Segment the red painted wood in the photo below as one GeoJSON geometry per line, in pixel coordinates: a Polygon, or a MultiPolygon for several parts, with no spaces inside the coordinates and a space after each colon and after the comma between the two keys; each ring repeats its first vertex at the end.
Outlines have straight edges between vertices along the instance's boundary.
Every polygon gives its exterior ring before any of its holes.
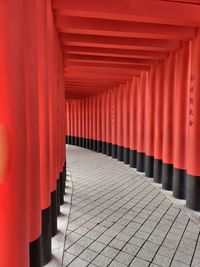
{"type": "Polygon", "coordinates": [[[166,61],[165,63],[165,67],[163,93],[163,101],[164,99],[163,106],[163,151],[162,158],[164,163],[169,164],[173,164],[174,141],[174,130],[173,130],[175,126],[174,123],[174,106],[175,102],[174,101],[175,81],[176,59],[176,55],[175,53],[171,53],[169,57],[166,61]]]}
{"type": "Polygon", "coordinates": [[[9,267],[14,265],[17,267],[25,267],[29,266],[29,254],[28,245],[29,241],[28,218],[28,193],[27,164],[26,113],[26,98],[25,91],[30,89],[25,87],[24,79],[25,79],[24,59],[22,55],[24,55],[24,32],[26,29],[24,22],[25,2],[21,0],[17,1],[0,1],[0,30],[1,34],[0,51],[0,81],[1,85],[0,94],[0,158],[1,156],[0,179],[0,264],[4,267],[9,267]],[[21,257],[18,255],[24,255],[21,257]]]}
{"type": "Polygon", "coordinates": [[[200,126],[199,121],[200,96],[199,92],[200,84],[199,69],[200,71],[200,52],[199,48],[200,42],[200,29],[198,29],[198,33],[197,38],[192,41],[191,46],[192,51],[191,58],[191,73],[190,77],[189,98],[188,100],[189,104],[189,110],[191,110],[188,118],[188,134],[187,161],[187,172],[191,175],[196,176],[200,176],[199,153],[200,150],[199,133],[200,126]]]}

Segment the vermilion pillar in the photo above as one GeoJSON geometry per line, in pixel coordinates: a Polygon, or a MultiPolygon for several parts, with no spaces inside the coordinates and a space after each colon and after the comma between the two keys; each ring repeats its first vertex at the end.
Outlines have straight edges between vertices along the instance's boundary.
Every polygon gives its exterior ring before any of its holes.
{"type": "Polygon", "coordinates": [[[97,151],[100,152],[102,151],[102,129],[101,125],[102,126],[101,122],[102,120],[101,105],[101,95],[98,95],[97,100],[97,151]]]}
{"type": "Polygon", "coordinates": [[[89,149],[92,150],[93,148],[93,142],[92,138],[93,134],[93,122],[92,118],[93,118],[92,110],[93,102],[92,97],[89,97],[88,102],[89,100],[89,111],[88,115],[89,131],[89,149]]]}
{"type": "Polygon", "coordinates": [[[86,148],[89,149],[89,98],[86,98],[85,101],[85,116],[86,114],[85,119],[86,125],[85,123],[86,131],[86,148]]]}
{"type": "Polygon", "coordinates": [[[56,57],[55,34],[54,26],[53,22],[51,2],[49,0],[47,3],[47,21],[48,47],[47,51],[48,55],[47,57],[48,61],[48,80],[47,80],[49,91],[49,129],[50,161],[50,180],[51,202],[51,233],[53,237],[57,232],[57,198],[56,194],[57,194],[56,190],[57,186],[56,181],[57,176],[56,169],[56,139],[57,135],[56,133],[57,129],[56,120],[56,106],[55,101],[57,92],[56,87],[57,83],[56,68],[56,57]]]}
{"type": "Polygon", "coordinates": [[[71,102],[71,144],[74,145],[75,145],[75,102],[73,99],[71,102]]]}
{"type": "Polygon", "coordinates": [[[154,181],[160,183],[162,182],[162,165],[163,145],[163,100],[164,102],[163,95],[164,77],[164,66],[163,61],[156,66],[156,70],[155,99],[155,110],[154,117],[155,115],[154,122],[154,169],[153,173],[154,177],[154,181]]]}
{"type": "Polygon", "coordinates": [[[40,184],[40,163],[39,140],[39,115],[38,92],[38,79],[37,56],[37,34],[35,24],[36,10],[37,6],[36,5],[37,1],[29,3],[25,2],[25,12],[24,12],[26,24],[25,25],[25,40],[24,55],[25,69],[24,67],[25,75],[26,114],[27,130],[27,170],[28,192],[29,202],[28,200],[29,222],[29,230],[30,252],[30,266],[41,266],[42,262],[41,231],[41,207],[40,184]]]}
{"type": "Polygon", "coordinates": [[[186,204],[188,207],[200,211],[200,168],[199,159],[200,143],[199,139],[200,133],[200,121],[199,117],[200,111],[200,74],[199,76],[200,70],[200,29],[198,29],[198,34],[196,38],[191,43],[191,53],[192,51],[191,60],[191,67],[190,84],[188,100],[189,107],[188,114],[189,114],[187,123],[188,125],[188,129],[187,164],[187,179],[186,200],[186,204]]]}
{"type": "Polygon", "coordinates": [[[83,136],[82,145],[85,149],[86,147],[86,138],[85,140],[86,134],[86,123],[85,119],[86,121],[85,117],[86,113],[85,115],[86,111],[85,110],[85,101],[83,100],[81,100],[81,108],[82,124],[82,138],[83,136]]]}
{"type": "Polygon", "coordinates": [[[124,85],[120,85],[118,90],[117,91],[117,146],[117,159],[121,161],[123,161],[123,155],[124,157],[123,150],[124,150],[123,143],[123,131],[122,127],[123,115],[123,100],[122,102],[123,97],[123,93],[124,85]]]}
{"type": "Polygon", "coordinates": [[[155,138],[154,131],[154,122],[155,102],[155,92],[156,72],[156,67],[157,66],[153,65],[150,70],[149,77],[148,89],[146,93],[146,103],[145,132],[145,141],[144,139],[145,145],[145,175],[148,177],[153,177],[154,163],[154,142],[155,138]]]}
{"type": "Polygon", "coordinates": [[[130,83],[131,82],[127,81],[123,92],[123,123],[122,121],[123,128],[124,134],[123,132],[124,138],[124,162],[125,164],[129,164],[130,162],[130,111],[130,100],[129,102],[130,96],[130,83]]]}
{"type": "Polygon", "coordinates": [[[145,104],[146,96],[146,92],[148,84],[148,72],[144,71],[141,72],[141,73],[139,86],[137,96],[137,160],[136,167],[137,165],[137,170],[141,172],[144,172],[145,168],[145,110],[146,106],[145,104]]]}
{"type": "Polygon", "coordinates": [[[137,77],[133,77],[130,89],[130,100],[129,98],[130,104],[130,145],[130,166],[134,168],[136,168],[136,164],[137,148],[137,94],[139,83],[139,78],[137,77]]]}
{"type": "Polygon", "coordinates": [[[96,151],[97,151],[97,96],[93,96],[93,150],[96,151]]]}
{"type": "Polygon", "coordinates": [[[76,120],[78,120],[77,125],[78,123],[78,131],[77,135],[78,135],[77,141],[77,145],[80,146],[81,146],[82,140],[82,134],[81,119],[81,111],[80,100],[78,100],[76,104],[77,106],[77,115],[78,119],[76,120]]]}
{"type": "Polygon", "coordinates": [[[109,156],[111,156],[112,152],[111,134],[112,129],[111,124],[111,90],[109,89],[106,93],[106,154],[109,156]]]}
{"type": "Polygon", "coordinates": [[[47,263],[51,258],[51,211],[50,188],[50,168],[49,170],[50,161],[49,152],[50,154],[49,145],[49,95],[47,79],[47,49],[46,45],[47,37],[47,20],[46,22],[47,10],[46,1],[41,1],[43,2],[38,2],[38,16],[37,14],[38,28],[37,27],[38,35],[37,41],[38,51],[38,74],[39,96],[39,120],[40,142],[40,173],[41,181],[40,179],[41,189],[41,198],[42,220],[42,237],[43,259],[43,264],[47,263]]]}
{"type": "Polygon", "coordinates": [[[165,72],[163,92],[163,100],[164,98],[163,107],[163,152],[162,159],[163,157],[162,174],[162,185],[164,189],[168,190],[172,190],[173,180],[173,162],[174,140],[173,136],[174,126],[174,101],[175,79],[176,57],[175,51],[174,53],[170,53],[169,58],[166,60],[165,65],[165,72]]]}
{"type": "Polygon", "coordinates": [[[0,91],[0,265],[4,267],[16,266],[17,267],[25,267],[29,266],[29,243],[28,218],[28,197],[27,193],[28,189],[27,168],[27,150],[26,127],[26,115],[24,73],[24,58],[21,56],[24,55],[24,22],[25,2],[21,0],[15,1],[0,1],[0,30],[1,34],[0,51],[0,82],[1,86],[0,91]]]}
{"type": "Polygon", "coordinates": [[[105,154],[106,154],[106,93],[105,91],[102,95],[101,107],[102,115],[102,153],[105,154]]]}
{"type": "Polygon", "coordinates": [[[188,42],[182,43],[182,47],[177,53],[176,81],[175,94],[174,122],[174,143],[173,166],[174,166],[173,173],[173,194],[175,197],[185,199],[186,189],[186,164],[187,146],[188,124],[188,102],[190,75],[190,47],[188,42]]]}
{"type": "Polygon", "coordinates": [[[117,158],[117,120],[116,116],[117,112],[117,95],[116,93],[117,89],[115,86],[115,88],[111,90],[111,131],[112,137],[111,141],[112,145],[112,156],[113,158],[117,158]]]}

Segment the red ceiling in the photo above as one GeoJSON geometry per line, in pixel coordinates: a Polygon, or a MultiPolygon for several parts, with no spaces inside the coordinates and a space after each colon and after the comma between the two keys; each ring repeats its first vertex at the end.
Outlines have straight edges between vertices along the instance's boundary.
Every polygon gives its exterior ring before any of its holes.
{"type": "Polygon", "coordinates": [[[129,79],[134,75],[140,75],[140,70],[148,70],[152,64],[156,64],[161,60],[168,56],[168,52],[176,50],[181,46],[181,42],[192,39],[196,33],[196,27],[200,25],[200,0],[125,0],[121,1],[115,0],[52,0],[55,17],[55,21],[59,34],[64,56],[64,70],[66,93],[66,98],[75,98],[83,97],[100,92],[117,85],[122,82],[129,79]]]}

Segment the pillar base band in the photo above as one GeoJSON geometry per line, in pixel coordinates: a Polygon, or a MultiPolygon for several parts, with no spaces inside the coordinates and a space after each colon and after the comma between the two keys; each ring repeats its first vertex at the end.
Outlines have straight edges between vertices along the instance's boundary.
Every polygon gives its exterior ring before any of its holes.
{"type": "Polygon", "coordinates": [[[30,265],[30,267],[41,267],[42,265],[42,240],[41,235],[39,238],[31,242],[30,241],[29,248],[30,265]]]}
{"type": "Polygon", "coordinates": [[[128,148],[124,148],[124,163],[126,164],[130,164],[130,149],[128,148]]]}
{"type": "Polygon", "coordinates": [[[154,174],[154,182],[158,183],[162,183],[162,160],[158,159],[154,159],[154,172],[153,170],[154,174]]]}
{"type": "Polygon", "coordinates": [[[42,210],[42,265],[44,265],[48,263],[51,259],[51,207],[45,208],[47,209],[42,210]]]}
{"type": "Polygon", "coordinates": [[[57,194],[56,190],[52,192],[51,193],[51,235],[52,237],[56,235],[57,233],[57,194]]]}
{"type": "Polygon", "coordinates": [[[137,156],[136,165],[137,171],[142,172],[146,171],[145,170],[145,153],[141,152],[137,152],[137,156]]]}
{"type": "Polygon", "coordinates": [[[171,164],[167,164],[163,163],[162,166],[162,185],[163,189],[168,190],[172,190],[173,188],[173,165],[171,164]]]}
{"type": "Polygon", "coordinates": [[[154,172],[153,174],[154,168],[154,160],[153,156],[151,156],[145,155],[145,176],[152,178],[153,178],[154,172]]]}

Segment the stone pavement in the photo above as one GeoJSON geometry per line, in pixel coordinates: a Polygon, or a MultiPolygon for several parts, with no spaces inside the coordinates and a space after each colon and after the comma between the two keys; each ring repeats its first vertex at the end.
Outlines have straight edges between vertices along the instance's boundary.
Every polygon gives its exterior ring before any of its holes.
{"type": "Polygon", "coordinates": [[[189,266],[196,267],[200,267],[200,249],[199,228],[197,224],[189,218],[185,211],[173,203],[140,173],[121,162],[104,155],[81,148],[73,146],[67,146],[67,163],[71,171],[71,177],[73,186],[71,211],[68,228],[66,236],[63,260],[63,266],[77,267],[92,266],[105,267],[103,266],[118,267],[128,266],[143,267],[149,266],[153,267],[160,266],[185,267],[189,266]]]}

